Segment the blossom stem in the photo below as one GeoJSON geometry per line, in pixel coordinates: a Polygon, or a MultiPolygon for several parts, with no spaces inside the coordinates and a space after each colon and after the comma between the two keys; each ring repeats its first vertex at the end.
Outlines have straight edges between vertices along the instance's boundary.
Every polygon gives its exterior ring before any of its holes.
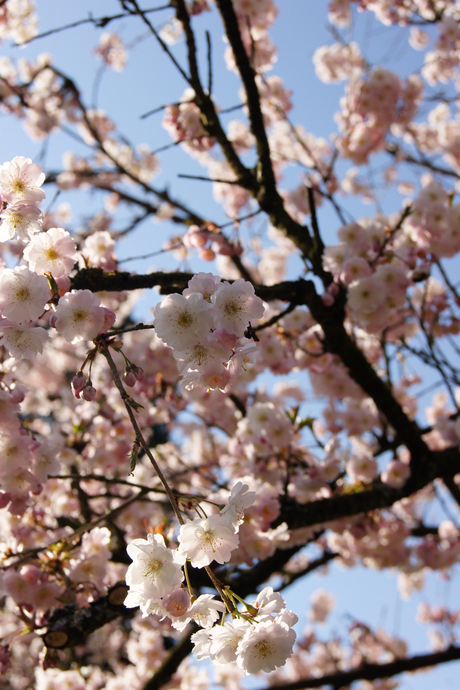
{"type": "Polygon", "coordinates": [[[185,523],[178,506],[176,497],[170,487],[163,473],[151,451],[141,431],[130,403],[130,397],[123,386],[114,361],[110,353],[106,338],[100,336],[97,340],[101,352],[106,359],[112,374],[114,382],[118,390],[123,401],[138,441],[144,450],[160,480],[165,490],[177,519],[180,525],[185,523]]]}
{"type": "Polygon", "coordinates": [[[184,571],[187,584],[187,586],[190,596],[193,602],[193,600],[194,596],[189,576],[188,567],[187,561],[185,561],[184,566],[184,571]]]}

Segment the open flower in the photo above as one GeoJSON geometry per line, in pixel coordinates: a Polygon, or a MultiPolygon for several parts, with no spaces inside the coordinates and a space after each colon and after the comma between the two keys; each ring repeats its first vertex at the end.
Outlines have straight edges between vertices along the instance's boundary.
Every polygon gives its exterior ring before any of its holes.
{"type": "Polygon", "coordinates": [[[0,311],[3,316],[15,322],[28,322],[36,319],[42,314],[44,307],[50,296],[50,292],[47,279],[32,272],[25,265],[11,269],[4,269],[0,276],[0,311]]]}
{"type": "Polygon", "coordinates": [[[40,188],[45,179],[45,175],[42,171],[41,167],[30,159],[22,156],[17,156],[10,162],[5,162],[0,168],[0,190],[4,198],[10,203],[23,200],[38,203],[42,201],[46,195],[40,188]]]}
{"type": "Polygon", "coordinates": [[[214,308],[214,323],[215,327],[224,329],[229,333],[237,335],[239,337],[243,335],[246,328],[251,320],[261,318],[264,313],[264,308],[262,300],[254,294],[254,288],[251,283],[242,279],[238,279],[233,284],[225,283],[219,284],[215,293],[212,297],[214,308]]]}
{"type": "Polygon", "coordinates": [[[73,267],[77,259],[77,250],[76,245],[68,232],[61,228],[50,228],[47,232],[41,233],[35,236],[26,247],[24,251],[24,259],[29,263],[29,267],[35,272],[41,274],[49,272],[56,278],[69,274],[73,267]]]}
{"type": "Polygon", "coordinates": [[[250,628],[238,645],[237,652],[237,665],[249,674],[253,674],[261,671],[270,672],[285,664],[287,659],[292,655],[292,651],[296,636],[295,631],[278,623],[268,622],[263,622],[250,628]]]}
{"type": "Polygon", "coordinates": [[[230,558],[231,551],[238,546],[238,538],[228,520],[221,515],[215,514],[204,519],[198,518],[192,521],[188,521],[181,526],[178,541],[180,542],[179,551],[183,556],[190,559],[192,566],[197,567],[203,567],[208,565],[214,560],[221,564],[227,562],[230,558]]]}
{"type": "Polygon", "coordinates": [[[104,327],[105,313],[104,308],[100,306],[100,299],[89,290],[74,291],[61,297],[56,310],[54,324],[59,333],[69,342],[74,343],[84,340],[90,340],[95,338],[104,327]]]}
{"type": "MultiPolygon", "coordinates": [[[[129,566],[126,576],[126,583],[135,590],[142,591],[143,596],[147,599],[159,599],[167,596],[179,587],[184,577],[181,565],[174,560],[174,552],[166,547],[162,536],[157,534],[148,534],[146,539],[135,539],[127,546],[127,553],[134,562],[129,566]]],[[[129,607],[131,605],[125,601],[125,605],[129,607]]]]}
{"type": "Polygon", "coordinates": [[[158,336],[171,347],[182,351],[198,338],[207,336],[212,326],[212,318],[208,310],[210,305],[204,300],[201,294],[195,293],[187,297],[177,294],[169,295],[156,306],[154,311],[155,329],[158,336]]]}
{"type": "Polygon", "coordinates": [[[1,344],[5,346],[11,356],[18,358],[23,357],[27,359],[31,359],[43,351],[43,344],[49,337],[47,332],[44,328],[38,327],[33,327],[28,324],[15,323],[5,319],[6,320],[0,321],[0,328],[1,344]]]}
{"type": "Polygon", "coordinates": [[[43,215],[39,208],[33,203],[29,201],[19,201],[13,204],[10,204],[7,208],[3,210],[0,216],[1,221],[0,230],[0,241],[3,242],[13,239],[18,238],[25,241],[29,241],[29,236],[42,230],[42,221],[43,215]]]}

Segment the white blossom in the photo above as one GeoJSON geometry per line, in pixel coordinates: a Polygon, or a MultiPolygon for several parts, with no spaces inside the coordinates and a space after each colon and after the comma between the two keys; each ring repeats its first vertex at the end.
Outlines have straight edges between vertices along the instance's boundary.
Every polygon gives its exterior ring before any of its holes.
{"type": "Polygon", "coordinates": [[[209,309],[209,305],[203,298],[201,294],[192,294],[188,298],[178,294],[171,294],[164,299],[154,308],[154,318],[156,334],[167,344],[180,351],[187,347],[198,337],[206,337],[209,333],[212,326],[212,319],[209,309]]]}
{"type": "Polygon", "coordinates": [[[43,352],[43,345],[49,337],[48,333],[44,328],[36,327],[26,324],[15,323],[5,319],[6,320],[0,321],[0,326],[1,344],[5,346],[9,353],[13,357],[30,359],[43,352]]]}
{"type": "Polygon", "coordinates": [[[291,656],[296,636],[294,631],[276,623],[270,622],[262,622],[249,629],[239,644],[237,650],[237,665],[249,674],[254,674],[260,671],[270,672],[285,664],[287,659],[291,656]]]}
{"type": "Polygon", "coordinates": [[[45,179],[45,175],[42,171],[41,167],[30,159],[22,156],[17,156],[10,162],[5,162],[0,168],[0,190],[4,198],[10,203],[23,200],[38,203],[42,201],[45,197],[45,193],[40,188],[45,179]]]}
{"type": "Polygon", "coordinates": [[[68,232],[61,228],[50,228],[47,232],[41,233],[35,236],[26,247],[24,251],[24,259],[29,263],[29,267],[35,272],[41,274],[49,272],[56,278],[69,274],[73,267],[77,259],[77,248],[75,243],[68,232]]]}
{"type": "MultiPolygon", "coordinates": [[[[184,577],[181,565],[174,560],[174,552],[165,546],[163,536],[148,534],[146,539],[135,539],[127,546],[127,553],[133,561],[126,574],[126,582],[129,587],[142,593],[145,599],[160,599],[170,594],[179,587],[184,577]]],[[[124,604],[129,607],[129,602],[124,604]]]]}
{"type": "Polygon", "coordinates": [[[39,208],[33,203],[29,201],[19,201],[12,204],[3,210],[0,216],[1,221],[0,228],[0,241],[3,242],[17,238],[24,241],[28,241],[31,234],[39,232],[42,228],[42,221],[43,215],[39,208]]]}
{"type": "Polygon", "coordinates": [[[213,311],[215,328],[220,328],[224,329],[229,333],[234,334],[241,338],[246,328],[251,320],[261,318],[264,313],[264,308],[262,300],[254,294],[254,288],[252,284],[242,279],[238,279],[232,284],[225,282],[219,285],[212,299],[214,307],[213,311]]]}
{"type": "Polygon", "coordinates": [[[55,327],[58,331],[68,342],[75,343],[84,340],[90,340],[96,337],[103,327],[105,316],[104,308],[100,306],[100,299],[89,290],[78,290],[67,294],[60,298],[56,311],[55,327]]]}
{"type": "Polygon", "coordinates": [[[28,322],[36,319],[43,313],[44,307],[50,296],[50,291],[47,279],[32,272],[25,265],[11,269],[4,269],[0,276],[0,311],[3,316],[13,321],[20,322],[28,322]]]}
{"type": "Polygon", "coordinates": [[[190,621],[193,620],[199,625],[204,628],[211,628],[220,615],[225,609],[223,602],[216,600],[212,594],[203,594],[198,597],[187,611],[181,616],[176,616],[171,619],[172,626],[179,631],[183,631],[190,621]]]}
{"type": "Polygon", "coordinates": [[[231,552],[238,544],[238,538],[228,520],[223,516],[216,514],[203,519],[188,520],[180,529],[178,539],[180,543],[179,550],[181,554],[190,560],[193,567],[201,567],[206,566],[215,561],[222,564],[229,560],[231,552]]]}
{"type": "Polygon", "coordinates": [[[222,509],[221,514],[226,516],[230,520],[233,525],[237,526],[243,523],[244,517],[244,510],[252,505],[256,498],[256,493],[253,491],[249,491],[249,486],[239,481],[233,486],[227,505],[222,509]]]}

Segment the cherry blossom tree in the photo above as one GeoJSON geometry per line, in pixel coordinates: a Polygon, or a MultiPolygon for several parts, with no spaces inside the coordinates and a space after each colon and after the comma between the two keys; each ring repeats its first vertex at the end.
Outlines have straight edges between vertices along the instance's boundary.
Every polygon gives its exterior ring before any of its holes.
{"type": "Polygon", "coordinates": [[[5,0],[0,3],[0,36],[19,45],[44,43],[51,33],[71,34],[82,23],[94,27],[92,50],[104,72],[128,70],[130,54],[141,41],[159,50],[178,75],[176,102],[161,103],[161,92],[150,94],[155,106],[143,119],[160,115],[170,143],[159,152],[116,126],[117,114],[104,111],[85,99],[83,87],[48,53],[38,51],[35,59],[0,59],[1,112],[20,122],[31,139],[45,145],[56,136],[69,136],[62,166],[51,169],[22,150],[0,166],[0,545],[0,670],[3,688],[93,690],[217,687],[240,690],[247,675],[259,674],[257,687],[391,689],[404,682],[402,674],[460,659],[460,608],[421,605],[417,622],[430,626],[432,649],[414,654],[409,641],[354,617],[340,633],[322,634],[336,601],[325,585],[312,594],[309,606],[292,610],[285,601],[290,586],[335,563],[395,572],[402,599],[423,588],[430,573],[454,580],[460,555],[460,297],[457,277],[460,251],[460,126],[456,110],[460,80],[460,3],[456,0],[332,0],[323,8],[331,27],[331,42],[315,49],[311,78],[343,86],[329,139],[310,133],[290,115],[295,96],[276,73],[277,50],[270,36],[279,12],[272,0],[175,0],[158,7],[140,0],[111,0],[111,14],[88,17],[40,34],[39,12],[31,0],[5,0]],[[409,51],[418,51],[420,68],[405,75],[373,62],[354,38],[353,25],[365,16],[386,32],[399,26],[409,51]],[[143,233],[151,254],[169,260],[169,270],[126,271],[119,257],[120,240],[130,242],[135,233],[143,233]],[[164,156],[181,151],[194,174],[177,172],[202,190],[185,202],[173,187],[156,184],[164,156]],[[232,102],[214,78],[215,56],[223,33],[225,66],[238,80],[232,102]],[[69,202],[58,202],[62,192],[76,208],[96,197],[99,210],[74,228],[69,202]],[[156,305],[140,319],[136,304],[141,292],[159,291],[156,305]],[[118,29],[121,22],[140,38],[128,47],[118,29]],[[213,15],[219,34],[203,33],[202,20],[213,15]],[[390,194],[392,211],[382,211],[381,190],[390,194]],[[152,227],[165,229],[168,239],[152,239],[152,227]],[[376,212],[355,212],[370,201],[376,212]]]}

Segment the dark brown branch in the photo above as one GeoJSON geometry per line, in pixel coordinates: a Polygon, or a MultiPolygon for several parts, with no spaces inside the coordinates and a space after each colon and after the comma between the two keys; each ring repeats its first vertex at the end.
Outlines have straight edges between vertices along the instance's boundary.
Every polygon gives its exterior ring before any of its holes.
{"type": "MultiPolygon", "coordinates": [[[[130,15],[127,13],[120,13],[120,14],[95,18],[91,16],[85,19],[79,20],[69,24],[42,32],[17,45],[23,46],[30,43],[35,40],[50,36],[51,35],[89,23],[98,28],[103,28],[113,21],[120,19],[124,19],[130,15]]],[[[170,5],[168,4],[155,8],[151,8],[143,11],[147,14],[170,8],[170,5]]],[[[1,6],[8,0],[3,0],[0,4],[1,6]]]]}
{"type": "Polygon", "coordinates": [[[176,9],[176,15],[183,27],[186,39],[190,72],[189,82],[195,92],[195,102],[202,114],[201,120],[204,127],[209,134],[217,140],[228,163],[235,174],[240,185],[256,196],[258,187],[257,182],[253,174],[244,166],[227,136],[223,128],[210,95],[206,93],[202,85],[198,69],[196,44],[187,9],[184,0],[173,0],[172,4],[176,9]]]}
{"type": "MultiPolygon", "coordinates": [[[[364,664],[357,668],[350,671],[340,672],[313,678],[307,678],[289,683],[275,684],[269,686],[270,690],[302,690],[306,688],[318,688],[329,685],[333,688],[342,688],[357,680],[373,680],[391,677],[406,672],[425,668],[460,659],[460,647],[451,646],[444,651],[418,655],[411,657],[397,660],[384,664],[364,664]]],[[[264,687],[258,690],[266,690],[264,687]]]]}
{"type": "Polygon", "coordinates": [[[193,648],[193,644],[190,639],[191,635],[199,630],[198,626],[194,623],[190,623],[188,627],[178,643],[171,649],[159,668],[155,673],[143,686],[143,690],[157,690],[167,684],[177,669],[180,664],[191,652],[193,648]]]}
{"type": "Polygon", "coordinates": [[[88,607],[77,608],[71,604],[54,610],[48,622],[47,630],[43,637],[43,641],[47,647],[59,649],[76,646],[84,643],[88,635],[119,616],[127,618],[134,616],[134,611],[125,607],[123,603],[129,587],[122,581],[110,588],[106,596],[102,596],[90,603],[88,607]]]}
{"type": "Polygon", "coordinates": [[[312,240],[306,227],[293,220],[286,210],[282,199],[277,189],[271,158],[270,150],[260,103],[260,97],[255,78],[255,72],[244,47],[236,15],[232,3],[227,0],[215,0],[222,18],[228,39],[232,48],[237,68],[240,74],[246,96],[246,101],[249,113],[250,129],[255,138],[258,162],[256,171],[257,175],[258,189],[255,197],[263,210],[269,215],[272,223],[293,241],[305,257],[309,257],[313,248],[312,240]]]}
{"type": "Polygon", "coordinates": [[[369,487],[357,493],[340,495],[334,497],[300,505],[294,501],[286,500],[276,524],[286,521],[290,529],[328,523],[337,519],[388,507],[421,489],[437,477],[452,477],[460,471],[460,453],[457,446],[440,451],[433,452],[430,462],[425,468],[416,470],[403,487],[397,489],[389,487],[378,480],[374,481],[369,487]]]}

